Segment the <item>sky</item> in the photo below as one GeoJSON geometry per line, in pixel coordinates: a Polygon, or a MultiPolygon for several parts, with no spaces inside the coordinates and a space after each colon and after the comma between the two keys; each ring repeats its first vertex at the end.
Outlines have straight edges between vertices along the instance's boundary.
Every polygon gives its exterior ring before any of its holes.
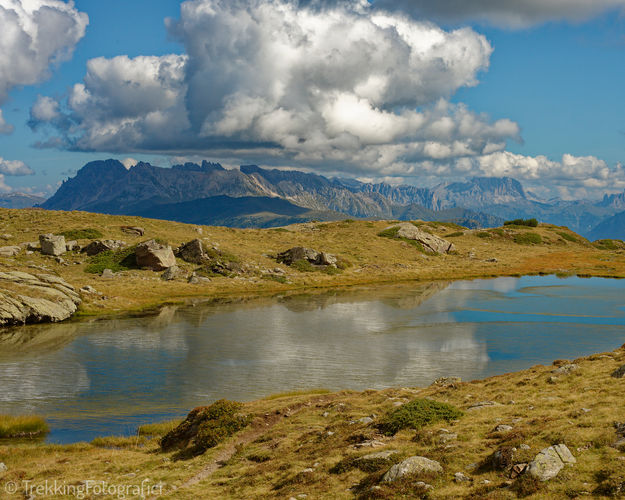
{"type": "Polygon", "coordinates": [[[161,166],[205,159],[231,167],[252,163],[267,167],[292,168],[365,180],[428,185],[475,176],[511,176],[542,197],[593,198],[625,190],[625,56],[625,0],[258,0],[142,0],[124,1],[0,0],[0,190],[52,195],[62,180],[71,176],[88,161],[115,157],[130,167],[138,160],[161,166]]]}

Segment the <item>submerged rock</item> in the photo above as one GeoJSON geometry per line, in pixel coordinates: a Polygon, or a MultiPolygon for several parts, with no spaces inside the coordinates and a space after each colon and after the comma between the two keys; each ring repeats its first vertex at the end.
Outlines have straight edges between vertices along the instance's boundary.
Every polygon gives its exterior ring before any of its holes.
{"type": "Polygon", "coordinates": [[[0,272],[0,326],[16,325],[29,323],[56,322],[69,318],[76,310],[81,301],[80,296],[73,287],[59,277],[47,274],[39,274],[35,275],[17,271],[0,272]]]}

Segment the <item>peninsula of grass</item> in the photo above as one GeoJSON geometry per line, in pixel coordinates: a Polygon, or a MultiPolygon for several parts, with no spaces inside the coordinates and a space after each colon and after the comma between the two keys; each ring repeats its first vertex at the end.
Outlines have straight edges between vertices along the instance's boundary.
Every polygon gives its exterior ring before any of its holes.
{"type": "Polygon", "coordinates": [[[0,415],[0,439],[33,438],[45,436],[49,431],[48,425],[42,417],[36,416],[22,416],[0,415]]]}

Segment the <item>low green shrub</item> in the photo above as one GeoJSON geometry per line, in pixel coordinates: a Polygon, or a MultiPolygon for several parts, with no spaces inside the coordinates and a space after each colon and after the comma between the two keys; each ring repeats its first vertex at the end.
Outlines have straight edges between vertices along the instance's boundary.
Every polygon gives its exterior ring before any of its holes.
{"type": "Polygon", "coordinates": [[[492,236],[489,232],[481,231],[483,232],[479,232],[475,233],[475,236],[481,238],[491,238],[492,236]]]}
{"type": "Polygon", "coordinates": [[[540,235],[536,233],[530,232],[525,232],[514,235],[514,242],[518,244],[528,245],[535,244],[542,244],[542,239],[540,235]]]}
{"type": "Polygon", "coordinates": [[[416,399],[397,408],[386,415],[378,425],[378,429],[384,434],[390,436],[395,434],[400,430],[409,428],[414,429],[419,429],[426,425],[441,421],[449,421],[454,420],[462,416],[463,412],[457,408],[449,404],[427,399],[416,399]]]}
{"type": "Polygon", "coordinates": [[[198,451],[204,451],[217,445],[240,430],[246,427],[252,418],[239,414],[242,408],[242,404],[237,402],[225,400],[219,400],[208,407],[204,422],[200,425],[195,440],[195,446],[198,451]]]}
{"type": "Polygon", "coordinates": [[[96,229],[90,228],[86,228],[82,229],[77,229],[67,230],[63,232],[56,234],[64,236],[66,240],[94,239],[103,238],[103,233],[96,229]]]}
{"type": "Polygon", "coordinates": [[[598,240],[594,242],[593,243],[594,246],[599,249],[604,250],[616,250],[620,248],[616,241],[611,239],[601,239],[603,240],[598,240]]]}
{"type": "Polygon", "coordinates": [[[562,238],[567,241],[574,242],[578,242],[579,240],[573,235],[569,233],[558,231],[556,231],[556,234],[562,238]]]}
{"type": "Polygon", "coordinates": [[[517,219],[506,221],[504,222],[504,226],[517,226],[536,227],[538,226],[538,222],[536,218],[533,218],[529,219],[517,219]]]}
{"type": "Polygon", "coordinates": [[[489,230],[490,233],[495,234],[499,236],[503,237],[505,234],[504,230],[501,228],[494,228],[489,230]]]}
{"type": "Polygon", "coordinates": [[[89,258],[89,263],[85,269],[85,272],[95,274],[101,274],[105,269],[109,269],[114,272],[132,269],[137,269],[135,250],[136,250],[136,245],[133,246],[114,251],[110,250],[102,252],[89,258]]]}
{"type": "Polygon", "coordinates": [[[451,237],[459,237],[464,235],[464,232],[460,231],[456,231],[458,232],[455,232],[445,236],[446,238],[451,237]]]}

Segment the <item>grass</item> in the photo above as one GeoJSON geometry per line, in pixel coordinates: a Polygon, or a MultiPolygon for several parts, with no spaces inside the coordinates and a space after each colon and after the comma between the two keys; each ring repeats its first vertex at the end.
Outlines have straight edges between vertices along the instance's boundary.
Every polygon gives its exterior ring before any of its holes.
{"type": "Polygon", "coordinates": [[[514,242],[518,244],[525,245],[537,245],[542,243],[542,238],[540,234],[532,232],[525,232],[519,233],[514,235],[514,242]]]}
{"type": "Polygon", "coordinates": [[[90,228],[86,228],[82,229],[69,229],[56,234],[63,235],[66,240],[94,239],[100,239],[104,237],[104,234],[100,231],[96,229],[90,228]]]}
{"type": "Polygon", "coordinates": [[[459,418],[464,414],[459,409],[446,403],[442,403],[428,399],[417,399],[403,405],[387,414],[378,425],[379,430],[386,435],[391,436],[404,429],[413,429],[418,430],[427,425],[442,421],[448,422],[459,418]]]}
{"type": "Polygon", "coordinates": [[[592,244],[597,248],[603,250],[617,250],[625,248],[625,244],[620,240],[606,239],[598,240],[592,244]]]}
{"type": "Polygon", "coordinates": [[[38,416],[22,416],[0,415],[0,439],[5,439],[43,436],[49,432],[49,427],[43,418],[38,416]]]}
{"type": "Polygon", "coordinates": [[[464,235],[464,232],[462,231],[457,231],[455,232],[454,232],[445,236],[446,238],[453,237],[459,237],[464,235]]]}
{"type": "Polygon", "coordinates": [[[485,238],[490,238],[492,237],[491,233],[484,231],[475,233],[475,234],[476,237],[484,239],[485,238]]]}
{"type": "Polygon", "coordinates": [[[112,250],[105,251],[91,257],[87,266],[85,272],[93,274],[101,274],[105,269],[109,269],[114,272],[128,270],[137,268],[135,252],[136,246],[129,247],[114,251],[112,250]]]}
{"type": "Polygon", "coordinates": [[[573,234],[562,231],[556,231],[556,234],[565,240],[571,242],[575,243],[579,242],[579,239],[573,235],[573,234]]]}
{"type": "Polygon", "coordinates": [[[161,437],[168,433],[178,426],[182,421],[182,419],[175,419],[167,421],[149,424],[145,424],[139,427],[137,433],[141,436],[156,436],[161,437]]]}

